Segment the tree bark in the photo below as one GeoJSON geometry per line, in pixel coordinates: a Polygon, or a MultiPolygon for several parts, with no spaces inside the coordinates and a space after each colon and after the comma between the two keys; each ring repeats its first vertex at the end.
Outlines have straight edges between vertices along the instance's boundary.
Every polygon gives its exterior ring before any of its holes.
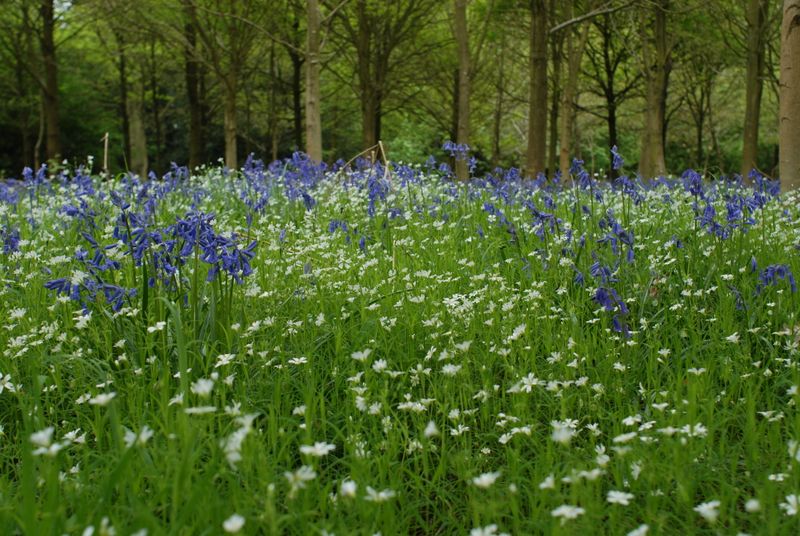
{"type": "Polygon", "coordinates": [[[361,95],[362,127],[362,140],[363,150],[377,145],[378,135],[376,129],[378,118],[378,107],[376,89],[372,81],[371,50],[371,26],[367,11],[366,0],[359,0],[357,4],[358,34],[356,46],[357,52],[359,87],[361,95]]]}
{"type": "Polygon", "coordinates": [[[781,30],[780,77],[780,124],[779,128],[780,162],[780,170],[781,186],[784,191],[800,187],[800,0],[784,0],[781,30]]]}
{"type": "Polygon", "coordinates": [[[572,33],[567,36],[567,48],[568,70],[566,83],[563,89],[561,106],[560,131],[560,152],[559,165],[562,176],[565,180],[569,175],[570,163],[572,155],[572,137],[575,114],[575,102],[581,61],[588,37],[589,23],[582,23],[581,32],[577,43],[574,43],[572,33]]]}
{"type": "Polygon", "coordinates": [[[526,176],[533,178],[538,174],[545,171],[547,120],[547,12],[544,0],[531,0],[530,6],[531,12],[530,53],[529,111],[526,176]]]}
{"type": "Polygon", "coordinates": [[[225,153],[225,164],[229,169],[234,170],[238,168],[237,151],[237,97],[238,81],[235,73],[230,73],[225,80],[224,89],[224,131],[225,153]]]}
{"type": "MultiPolygon", "coordinates": [[[[552,94],[550,98],[549,119],[549,135],[547,169],[548,173],[552,175],[558,166],[559,119],[561,111],[560,106],[562,95],[562,63],[563,33],[558,32],[550,35],[550,44],[552,71],[552,94]]],[[[550,0],[549,8],[551,15],[555,13],[556,4],[555,0],[550,0]]]]}
{"type": "Polygon", "coordinates": [[[158,64],[156,60],[155,39],[153,36],[150,43],[150,55],[149,72],[151,95],[151,102],[153,119],[155,152],[154,165],[157,169],[161,169],[162,163],[162,150],[164,143],[161,116],[161,100],[159,96],[158,75],[158,64]]]}
{"type": "Polygon", "coordinates": [[[41,50],[45,73],[45,86],[43,92],[43,105],[46,135],[45,146],[47,159],[58,159],[61,155],[62,151],[59,127],[59,97],[57,73],[56,50],[54,38],[55,17],[53,0],[41,0],[40,11],[43,23],[43,28],[40,41],[41,50]]]}
{"type": "MultiPolygon", "coordinates": [[[[604,23],[601,27],[601,31],[603,39],[603,66],[606,78],[605,91],[605,95],[607,114],[607,128],[609,149],[619,145],[618,138],[617,116],[618,104],[618,98],[615,85],[616,81],[616,63],[612,60],[610,19],[609,15],[605,15],[604,23]]],[[[610,181],[616,179],[620,172],[611,166],[608,173],[610,181]]]]}
{"type": "Polygon", "coordinates": [[[130,170],[142,177],[147,177],[148,167],[147,143],[144,122],[144,85],[141,81],[135,85],[135,90],[133,96],[127,100],[127,114],[129,118],[129,136],[130,150],[128,163],[130,170]]]}
{"type": "Polygon", "coordinates": [[[31,86],[27,79],[24,62],[24,55],[21,53],[15,57],[14,71],[16,86],[15,90],[16,96],[19,100],[19,104],[17,116],[17,123],[19,130],[21,146],[21,156],[20,161],[23,167],[29,167],[33,165],[33,159],[31,143],[29,94],[31,86]]]}
{"type": "Polygon", "coordinates": [[[492,166],[496,167],[500,165],[501,153],[501,131],[503,114],[505,83],[505,33],[502,33],[500,37],[501,41],[500,46],[498,62],[498,76],[496,86],[496,98],[493,117],[492,134],[492,153],[491,158],[492,166]]]}
{"type": "Polygon", "coordinates": [[[184,51],[185,63],[185,80],[189,110],[189,166],[191,170],[202,164],[204,160],[203,119],[203,113],[200,95],[200,66],[197,57],[196,16],[190,0],[184,0],[187,18],[184,28],[184,34],[187,44],[184,51]]]}
{"type": "Polygon", "coordinates": [[[320,72],[321,68],[320,51],[320,13],[318,0],[307,0],[307,37],[306,60],[306,88],[305,97],[306,119],[306,152],[314,161],[322,161],[322,156],[321,99],[320,72]]]}
{"type": "MultiPolygon", "coordinates": [[[[456,144],[469,145],[470,125],[470,63],[469,40],[467,21],[467,0],[454,0],[455,15],[454,20],[454,33],[457,46],[458,64],[458,87],[456,144]]],[[[468,163],[465,158],[458,158],[455,163],[456,178],[465,182],[469,177],[468,163]]]]}
{"type": "Polygon", "coordinates": [[[669,0],[658,0],[653,7],[652,44],[646,42],[642,47],[645,66],[645,73],[646,93],[644,130],[642,138],[642,146],[639,165],[639,172],[645,179],[666,174],[666,169],[664,149],[665,133],[665,110],[667,90],[668,75],[670,68],[670,51],[667,41],[667,28],[666,11],[668,7],[669,0]]]}
{"type": "Polygon", "coordinates": [[[303,146],[303,118],[302,114],[303,106],[302,77],[302,71],[303,59],[299,53],[295,51],[290,51],[289,54],[292,66],[292,96],[293,118],[293,133],[295,150],[301,150],[303,146]]]}
{"type": "Polygon", "coordinates": [[[758,137],[760,117],[760,108],[762,95],[766,40],[764,36],[766,15],[768,7],[768,0],[748,0],[747,13],[748,32],[747,37],[747,59],[745,85],[746,90],[744,127],[743,134],[743,149],[741,175],[747,180],[750,171],[757,167],[758,155],[758,137]]]}
{"type": "Polygon", "coordinates": [[[269,100],[268,117],[271,159],[273,162],[277,160],[278,148],[278,115],[277,111],[278,107],[277,98],[277,85],[278,77],[276,68],[275,53],[275,42],[270,43],[269,64],[269,74],[270,78],[269,89],[269,100]]]}
{"type": "Polygon", "coordinates": [[[39,106],[39,119],[37,137],[34,147],[34,164],[33,169],[39,169],[41,165],[41,149],[45,133],[45,122],[44,99],[43,94],[39,106]]]}
{"type": "Polygon", "coordinates": [[[130,125],[128,111],[128,91],[127,60],[125,50],[124,37],[116,31],[115,36],[118,49],[118,67],[119,97],[120,99],[119,112],[122,124],[123,145],[124,157],[126,164],[130,165],[131,154],[130,125]]]}

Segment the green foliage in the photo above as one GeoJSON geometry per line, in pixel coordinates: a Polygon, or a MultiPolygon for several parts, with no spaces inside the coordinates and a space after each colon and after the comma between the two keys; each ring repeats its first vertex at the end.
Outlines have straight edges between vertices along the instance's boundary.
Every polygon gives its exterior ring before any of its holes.
{"type": "Polygon", "coordinates": [[[724,220],[727,200],[758,195],[721,182],[692,195],[680,185],[621,193],[594,183],[589,191],[569,188],[560,192],[514,181],[495,186],[457,185],[436,176],[398,168],[387,178],[378,168],[330,175],[306,191],[316,202],[310,211],[292,189],[319,179],[312,169],[300,178],[289,162],[262,175],[251,167],[246,177],[212,168],[191,179],[137,182],[93,181],[103,195],[88,195],[86,180],[27,186],[17,204],[0,204],[6,250],[0,257],[6,283],[0,290],[0,312],[6,320],[0,339],[0,531],[51,534],[98,532],[165,534],[236,531],[242,516],[244,533],[439,534],[493,526],[510,533],[624,534],[646,524],[654,533],[795,532],[800,453],[797,296],[787,278],[765,283],[764,269],[772,264],[800,274],[797,195],[764,199],[762,208],[747,208],[740,219],[724,220]],[[166,243],[150,247],[138,268],[119,239],[129,223],[167,239],[166,229],[191,208],[216,214],[215,233],[259,240],[252,271],[239,286],[223,273],[206,283],[209,266],[196,248],[188,253],[171,287],[147,282],[166,243]],[[82,304],[43,288],[54,277],[82,281],[87,231],[120,267],[92,275],[137,291],[116,312],[100,293],[82,304]],[[691,208],[694,201],[717,208],[715,221],[731,233],[725,240],[691,208]],[[607,310],[597,299],[597,287],[614,287],[621,298],[607,310]],[[60,210],[83,200],[94,215],[67,219],[60,210]],[[262,211],[250,212],[246,203],[256,191],[270,196],[262,211]],[[123,210],[110,203],[111,189],[134,205],[123,210]],[[385,201],[370,195],[376,185],[387,190],[385,201]],[[119,216],[140,211],[150,215],[142,221],[119,216]]]}

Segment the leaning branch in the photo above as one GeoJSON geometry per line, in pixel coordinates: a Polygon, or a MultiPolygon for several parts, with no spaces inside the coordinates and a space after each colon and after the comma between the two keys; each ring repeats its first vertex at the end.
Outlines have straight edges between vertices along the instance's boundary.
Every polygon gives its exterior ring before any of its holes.
{"type": "Polygon", "coordinates": [[[635,0],[631,0],[625,3],[615,6],[611,6],[611,5],[600,8],[563,22],[549,29],[549,33],[553,34],[589,19],[602,15],[614,13],[630,7],[635,3],[635,0]]]}

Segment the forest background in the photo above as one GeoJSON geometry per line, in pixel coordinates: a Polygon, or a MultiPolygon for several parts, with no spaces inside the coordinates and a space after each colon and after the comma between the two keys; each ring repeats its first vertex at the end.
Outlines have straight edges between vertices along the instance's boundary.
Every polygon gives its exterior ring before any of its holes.
{"type": "Polygon", "coordinates": [[[611,173],[609,148],[616,145],[631,169],[649,177],[692,167],[716,176],[748,172],[753,167],[774,176],[778,167],[778,101],[782,2],[778,0],[105,0],[0,0],[0,176],[18,176],[24,166],[36,167],[50,158],[82,162],[90,154],[101,160],[107,132],[110,171],[165,172],[172,162],[194,166],[223,160],[235,168],[250,153],[270,161],[300,150],[325,161],[350,158],[382,139],[391,160],[424,162],[430,154],[442,157],[445,140],[470,144],[478,170],[516,166],[531,172],[565,171],[575,156],[600,175],[611,173]]]}

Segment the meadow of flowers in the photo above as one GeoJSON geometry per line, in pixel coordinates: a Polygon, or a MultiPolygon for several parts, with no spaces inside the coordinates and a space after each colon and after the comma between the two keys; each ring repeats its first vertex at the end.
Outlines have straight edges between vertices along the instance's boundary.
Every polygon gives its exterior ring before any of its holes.
{"type": "Polygon", "coordinates": [[[799,304],[794,276],[800,268],[800,195],[778,193],[776,185],[756,174],[750,187],[731,181],[707,182],[690,170],[679,179],[594,181],[577,161],[570,181],[523,180],[514,169],[455,184],[446,166],[355,163],[324,168],[300,156],[266,166],[251,158],[240,172],[214,168],[192,175],[178,166],[162,178],[101,180],[79,169],[31,172],[0,187],[0,315],[0,533],[95,535],[196,534],[633,534],[800,533],[799,304]]]}

